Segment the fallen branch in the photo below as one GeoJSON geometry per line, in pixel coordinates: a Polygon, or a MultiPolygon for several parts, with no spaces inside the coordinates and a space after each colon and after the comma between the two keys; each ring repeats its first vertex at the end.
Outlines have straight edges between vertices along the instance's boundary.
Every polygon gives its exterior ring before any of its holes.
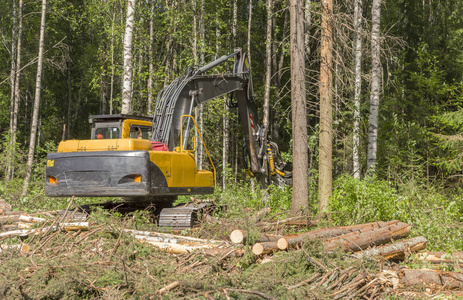
{"type": "Polygon", "coordinates": [[[161,295],[164,293],[172,290],[180,285],[180,283],[179,281],[175,281],[171,283],[157,291],[156,294],[161,295]]]}

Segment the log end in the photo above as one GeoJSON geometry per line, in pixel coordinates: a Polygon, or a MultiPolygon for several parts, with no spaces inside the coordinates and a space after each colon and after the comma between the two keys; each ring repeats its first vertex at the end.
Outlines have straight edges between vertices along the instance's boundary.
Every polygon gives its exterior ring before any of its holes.
{"type": "Polygon", "coordinates": [[[238,229],[235,230],[234,229],[230,235],[230,239],[233,243],[238,244],[240,244],[244,242],[245,235],[243,231],[238,229]]]}
{"type": "Polygon", "coordinates": [[[289,244],[286,238],[281,238],[277,241],[277,245],[278,249],[283,250],[289,249],[288,248],[289,244]]]}
{"type": "Polygon", "coordinates": [[[252,252],[256,255],[260,255],[263,254],[264,250],[264,246],[260,243],[256,243],[252,248],[252,252]]]}
{"type": "Polygon", "coordinates": [[[25,244],[21,245],[20,251],[23,253],[28,253],[30,251],[30,247],[29,244],[25,244]]]}

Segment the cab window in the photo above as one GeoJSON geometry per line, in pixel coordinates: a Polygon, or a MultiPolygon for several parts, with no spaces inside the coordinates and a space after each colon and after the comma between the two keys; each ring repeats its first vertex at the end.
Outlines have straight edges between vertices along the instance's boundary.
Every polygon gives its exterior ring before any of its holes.
{"type": "Polygon", "coordinates": [[[98,128],[95,130],[94,139],[116,139],[120,138],[120,131],[118,127],[101,127],[103,128],[98,128]]]}
{"type": "Polygon", "coordinates": [[[138,133],[141,132],[141,138],[144,139],[150,139],[152,130],[152,127],[136,125],[132,125],[130,131],[129,138],[132,138],[137,139],[138,137],[138,133]]]}

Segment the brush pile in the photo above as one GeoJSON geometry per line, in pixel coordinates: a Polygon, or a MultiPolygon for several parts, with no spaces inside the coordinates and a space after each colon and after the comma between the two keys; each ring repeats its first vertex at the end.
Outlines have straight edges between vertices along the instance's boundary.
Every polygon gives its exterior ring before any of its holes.
{"type": "Polygon", "coordinates": [[[425,252],[427,241],[423,236],[409,238],[411,226],[397,220],[308,230],[317,223],[301,217],[283,220],[264,220],[269,210],[261,211],[251,217],[255,231],[237,229],[232,220],[207,218],[199,229],[167,233],[153,224],[143,230],[137,228],[135,216],[104,220],[73,204],[72,198],[66,210],[34,213],[12,212],[10,204],[0,201],[0,298],[91,298],[102,299],[127,297],[162,298],[222,298],[227,299],[245,297],[268,299],[291,298],[378,299],[385,295],[395,294],[413,298],[446,293],[458,296],[463,287],[463,274],[461,270],[463,253],[425,252]],[[417,268],[400,267],[397,262],[412,262],[417,268]],[[228,232],[228,239],[214,229],[228,232]],[[304,233],[287,234],[295,229],[304,233]]]}

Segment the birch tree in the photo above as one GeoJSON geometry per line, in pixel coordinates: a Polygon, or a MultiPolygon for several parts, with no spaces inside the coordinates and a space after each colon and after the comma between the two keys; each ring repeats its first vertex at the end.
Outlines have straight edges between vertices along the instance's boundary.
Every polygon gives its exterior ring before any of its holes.
{"type": "Polygon", "coordinates": [[[149,34],[149,69],[147,89],[148,95],[148,115],[151,115],[153,112],[153,84],[154,68],[154,64],[153,62],[154,58],[153,54],[154,34],[154,19],[155,3],[156,2],[152,1],[150,9],[149,34]]]}
{"type": "MultiPolygon", "coordinates": [[[[225,189],[227,184],[227,173],[228,161],[229,161],[228,157],[229,145],[230,141],[229,116],[229,108],[227,103],[225,101],[224,105],[223,126],[223,147],[222,151],[223,171],[223,181],[222,188],[225,189]]],[[[237,21],[238,15],[237,0],[234,0],[233,3],[232,28],[232,44],[234,48],[236,46],[237,32],[237,21]]],[[[217,31],[220,35],[220,29],[219,25],[220,23],[218,15],[217,18],[217,31]]],[[[218,35],[217,36],[217,42],[219,42],[218,35]]],[[[216,54],[218,58],[218,50],[216,54]]]]}
{"type": "Polygon", "coordinates": [[[38,54],[37,69],[35,91],[32,120],[30,134],[30,139],[27,162],[26,173],[23,187],[22,196],[26,195],[28,190],[29,184],[31,177],[32,167],[34,159],[38,123],[41,92],[42,73],[43,65],[44,41],[45,31],[46,23],[45,25],[46,16],[47,0],[42,0],[42,4],[41,23],[40,28],[39,47],[38,54]]]}
{"type": "Polygon", "coordinates": [[[308,210],[308,160],[306,110],[305,77],[304,38],[304,27],[303,0],[290,0],[290,21],[291,67],[291,94],[292,116],[293,155],[293,196],[291,208],[291,213],[296,214],[303,210],[308,210]]]}
{"type": "Polygon", "coordinates": [[[271,52],[272,40],[272,12],[273,0],[267,0],[266,3],[267,18],[266,41],[266,59],[265,64],[266,68],[264,96],[263,115],[263,126],[266,131],[269,132],[270,106],[270,96],[271,74],[272,70],[271,68],[272,50],[271,52]]]}
{"type": "Polygon", "coordinates": [[[333,63],[332,52],[333,47],[332,30],[332,20],[333,4],[332,0],[322,0],[321,33],[321,53],[320,76],[320,123],[319,146],[319,213],[322,213],[328,206],[330,197],[332,193],[332,141],[333,137],[332,126],[332,104],[333,100],[332,85],[332,67],[333,63]]]}
{"type": "Polygon", "coordinates": [[[372,7],[372,25],[371,42],[372,64],[371,98],[370,101],[369,129],[368,144],[367,171],[370,174],[374,174],[374,170],[376,162],[377,154],[378,123],[378,117],[379,103],[381,79],[380,52],[380,26],[381,4],[381,0],[373,0],[372,7]]]}
{"type": "Polygon", "coordinates": [[[126,26],[125,28],[123,49],[123,71],[122,94],[122,103],[121,114],[128,114],[132,113],[132,105],[131,101],[132,93],[132,63],[133,59],[132,48],[133,34],[134,20],[136,0],[128,0],[127,5],[126,26]]]}
{"type": "Polygon", "coordinates": [[[16,145],[17,129],[19,108],[20,96],[20,91],[19,87],[21,72],[21,63],[22,41],[22,31],[23,23],[22,16],[23,4],[23,0],[19,0],[18,9],[17,20],[18,20],[16,41],[17,45],[14,45],[14,37],[12,40],[12,57],[15,56],[16,61],[14,64],[14,73],[12,68],[12,72],[11,77],[12,81],[13,96],[11,100],[12,110],[10,116],[10,147],[7,156],[7,175],[6,173],[7,180],[14,178],[14,161],[16,153],[16,145]]]}
{"type": "Polygon", "coordinates": [[[359,128],[360,124],[360,98],[362,83],[361,77],[362,49],[362,9],[363,5],[362,0],[355,0],[354,3],[354,71],[355,75],[354,84],[354,112],[353,117],[354,121],[353,126],[353,174],[354,178],[360,178],[359,148],[360,142],[359,134],[360,130],[359,128]]]}

